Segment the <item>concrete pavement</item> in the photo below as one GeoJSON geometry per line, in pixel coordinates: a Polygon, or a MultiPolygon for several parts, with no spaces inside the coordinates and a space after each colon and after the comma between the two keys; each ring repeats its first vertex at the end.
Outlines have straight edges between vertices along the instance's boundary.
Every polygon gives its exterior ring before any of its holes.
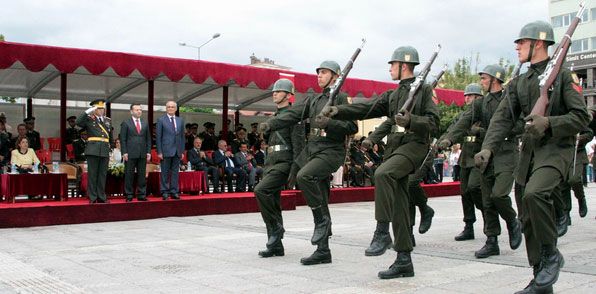
{"type": "MultiPolygon", "coordinates": [[[[311,213],[306,206],[293,211],[284,211],[286,232],[284,240],[286,256],[265,259],[256,256],[266,242],[265,229],[259,213],[166,218],[150,220],[10,229],[0,229],[0,293],[314,293],[512,293],[525,287],[532,275],[527,262],[524,245],[514,252],[509,248],[506,227],[502,221],[503,233],[499,240],[502,255],[481,260],[475,259],[473,253],[485,242],[481,220],[475,224],[476,240],[457,242],[452,239],[463,227],[460,197],[431,198],[429,204],[437,211],[431,229],[424,235],[416,234],[417,246],[412,254],[416,277],[380,281],[376,272],[386,269],[394,260],[396,255],[392,250],[379,257],[364,257],[364,250],[369,244],[375,224],[373,202],[330,205],[334,235],[330,242],[333,258],[331,265],[304,266],[299,263],[301,257],[309,255],[315,248],[309,244],[313,226],[311,213]]],[[[574,198],[572,216],[573,223],[566,236],[559,240],[559,247],[567,262],[554,289],[558,293],[596,293],[596,184],[587,189],[589,212],[587,218],[579,218],[574,198]]]]}

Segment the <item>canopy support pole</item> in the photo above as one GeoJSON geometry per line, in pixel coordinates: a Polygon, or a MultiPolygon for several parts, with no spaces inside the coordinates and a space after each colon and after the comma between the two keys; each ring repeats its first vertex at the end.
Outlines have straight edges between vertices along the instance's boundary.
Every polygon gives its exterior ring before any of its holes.
{"type": "Polygon", "coordinates": [[[61,141],[60,139],[61,144],[60,153],[60,161],[62,162],[66,161],[66,118],[67,96],[67,73],[61,73],[60,76],[60,135],[61,141]]]}
{"type": "Polygon", "coordinates": [[[148,83],[148,114],[147,119],[149,126],[150,130],[150,134],[153,134],[154,110],[154,80],[149,80],[148,83]]]}
{"type": "Polygon", "coordinates": [[[224,86],[222,90],[223,90],[222,101],[223,104],[222,109],[222,136],[223,140],[228,141],[228,127],[229,127],[227,123],[228,111],[228,86],[224,86]]]}

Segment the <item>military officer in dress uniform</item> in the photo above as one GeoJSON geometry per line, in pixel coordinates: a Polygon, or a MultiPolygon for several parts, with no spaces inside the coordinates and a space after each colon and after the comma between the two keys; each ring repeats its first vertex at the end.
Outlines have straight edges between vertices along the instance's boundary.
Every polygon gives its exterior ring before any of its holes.
{"type": "MultiPolygon", "coordinates": [[[[454,238],[457,241],[473,240],[475,238],[474,231],[474,224],[476,220],[475,206],[481,212],[481,216],[484,218],[482,202],[480,171],[474,164],[474,155],[480,151],[481,142],[476,142],[475,137],[470,134],[469,128],[462,134],[463,138],[457,140],[452,136],[454,128],[466,111],[462,111],[449,127],[446,132],[439,141],[439,147],[443,149],[447,148],[455,142],[462,142],[462,151],[459,160],[461,178],[460,183],[461,197],[463,213],[463,220],[465,224],[463,231],[454,238]]],[[[482,96],[482,90],[480,85],[476,83],[471,83],[465,87],[464,94],[466,105],[471,109],[472,102],[482,96]]]]}
{"type": "MultiPolygon", "coordinates": [[[[284,232],[281,204],[281,190],[287,183],[294,157],[293,154],[293,143],[304,138],[296,137],[295,129],[304,126],[300,125],[295,125],[289,127],[270,132],[265,134],[268,144],[264,175],[262,179],[255,188],[255,193],[260,209],[263,220],[266,226],[268,239],[265,250],[260,251],[258,254],[262,257],[282,256],[285,254],[282,240],[284,232]]],[[[280,79],[273,85],[273,101],[277,107],[276,116],[290,109],[289,96],[294,94],[294,86],[291,80],[285,79],[280,79]]]]}
{"type": "Polygon", "coordinates": [[[108,203],[105,192],[105,186],[109,160],[109,155],[112,144],[112,130],[111,119],[104,116],[105,112],[105,100],[98,99],[91,102],[91,107],[79,116],[76,121],[78,126],[86,130],[88,136],[85,151],[85,155],[87,160],[88,172],[88,184],[87,189],[90,203],[108,203]]]}
{"type": "MultiPolygon", "coordinates": [[[[484,232],[487,237],[485,245],[475,253],[476,258],[483,258],[500,254],[497,238],[501,231],[499,215],[506,221],[509,234],[509,241],[511,249],[517,249],[521,243],[521,225],[513,208],[511,199],[509,195],[512,189],[514,180],[513,173],[518,155],[515,137],[522,132],[522,125],[518,123],[509,133],[498,149],[493,151],[493,159],[484,171],[481,177],[484,218],[484,232]]],[[[505,69],[498,65],[489,65],[479,72],[481,85],[487,94],[483,97],[475,100],[457,123],[451,135],[458,138],[469,132],[473,141],[482,142],[484,138],[491,119],[501,101],[504,99],[503,83],[505,78],[505,69]]]]}
{"type": "Polygon", "coordinates": [[[394,248],[397,252],[397,258],[389,269],[378,273],[378,278],[385,279],[414,276],[414,269],[410,254],[413,249],[413,245],[410,236],[411,227],[410,222],[410,204],[408,188],[408,176],[413,173],[422,165],[430,145],[430,138],[435,135],[439,122],[439,111],[432,99],[432,86],[424,83],[416,94],[416,100],[411,112],[399,113],[407,99],[411,84],[415,81],[414,67],[420,63],[417,50],[409,45],[395,49],[389,62],[391,78],[399,82],[399,89],[386,91],[377,99],[358,104],[333,106],[325,108],[323,115],[339,119],[366,119],[385,116],[389,117],[368,137],[372,143],[377,143],[388,134],[388,142],[385,150],[383,163],[379,166],[375,173],[375,217],[377,224],[370,247],[365,250],[365,255],[382,255],[391,245],[391,240],[388,229],[391,221],[395,239],[394,248]]]}
{"type": "Polygon", "coordinates": [[[581,92],[580,86],[575,83],[569,70],[564,68],[558,73],[557,80],[549,94],[549,107],[544,116],[530,113],[540,95],[539,76],[544,72],[549,61],[548,46],[554,44],[553,30],[550,24],[542,21],[527,23],[521,30],[519,36],[515,41],[519,62],[531,62],[528,71],[509,83],[509,99],[503,100],[492,117],[481,151],[475,155],[476,166],[485,167],[509,135],[519,117],[523,117],[526,122],[515,179],[523,188],[521,213],[529,263],[533,268],[533,278],[525,289],[516,293],[552,293],[552,286],[557,281],[560,269],[564,263],[563,257],[557,248],[557,238],[552,193],[567,176],[573,159],[575,135],[586,128],[590,120],[581,92]]]}
{"type": "MultiPolygon", "coordinates": [[[[307,144],[299,157],[296,161],[300,169],[297,174],[296,178],[298,186],[303,192],[307,202],[312,211],[315,225],[311,243],[318,246],[316,250],[311,256],[300,259],[303,265],[309,265],[325,263],[331,263],[332,259],[327,239],[331,236],[331,218],[328,206],[328,201],[330,190],[330,175],[343,165],[346,154],[345,145],[346,137],[357,132],[357,125],[352,121],[344,121],[324,119],[318,121],[314,120],[319,114],[328,101],[330,88],[341,74],[340,65],[334,61],[325,61],[316,69],[318,84],[323,91],[320,95],[310,97],[301,103],[297,103],[290,109],[279,114],[260,125],[260,132],[276,131],[290,127],[306,119],[310,120],[310,130],[307,144]]],[[[349,104],[347,95],[343,93],[338,93],[331,105],[349,104]]]]}

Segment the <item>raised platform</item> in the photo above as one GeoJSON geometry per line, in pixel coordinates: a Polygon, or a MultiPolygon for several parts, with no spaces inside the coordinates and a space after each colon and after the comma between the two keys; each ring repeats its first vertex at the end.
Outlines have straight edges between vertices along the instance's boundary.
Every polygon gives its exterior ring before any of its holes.
{"type": "MultiPolygon", "coordinates": [[[[253,193],[220,193],[222,194],[192,195],[182,195],[180,200],[171,200],[164,201],[157,197],[149,197],[149,201],[143,202],[135,201],[128,203],[121,197],[110,199],[110,204],[89,204],[87,198],[71,198],[67,201],[53,201],[49,200],[35,201],[19,201],[12,204],[0,203],[0,228],[40,226],[83,223],[117,221],[148,219],[175,216],[186,216],[256,212],[259,211],[258,205],[253,193]]],[[[359,188],[336,188],[331,190],[330,203],[374,201],[374,187],[361,187],[359,188]]],[[[422,185],[429,197],[459,195],[459,182],[451,182],[432,185],[422,185]]],[[[295,210],[297,206],[306,204],[301,192],[296,190],[288,190],[282,192],[282,210],[295,210]]]]}

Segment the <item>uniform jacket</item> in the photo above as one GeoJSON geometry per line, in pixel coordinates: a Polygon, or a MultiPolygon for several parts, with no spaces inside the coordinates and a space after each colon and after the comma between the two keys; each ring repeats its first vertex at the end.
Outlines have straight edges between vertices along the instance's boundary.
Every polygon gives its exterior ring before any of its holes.
{"type": "Polygon", "coordinates": [[[140,119],[141,129],[140,133],[138,133],[132,117],[125,120],[121,123],[120,135],[121,147],[121,154],[128,154],[128,158],[145,158],[147,154],[151,154],[151,136],[149,126],[146,120],[140,119]]]}
{"type": "MultiPolygon", "coordinates": [[[[526,134],[522,135],[522,145],[518,167],[516,171],[516,181],[520,184],[525,184],[528,173],[542,167],[551,167],[557,169],[565,180],[573,158],[575,135],[587,127],[590,119],[583,97],[579,92],[569,70],[562,69],[553,85],[553,89],[549,96],[549,106],[545,115],[549,120],[549,127],[542,138],[534,138],[526,134]]],[[[526,117],[531,111],[539,96],[538,76],[543,73],[549,60],[547,60],[531,65],[527,72],[512,81],[509,85],[509,95],[510,103],[505,99],[500,103],[496,112],[493,116],[484,141],[482,148],[490,150],[494,153],[499,149],[502,142],[508,136],[518,117],[526,117]]]]}
{"type": "Polygon", "coordinates": [[[85,156],[90,156],[88,155],[103,157],[109,157],[109,155],[113,141],[111,121],[108,117],[104,117],[104,123],[101,123],[95,115],[88,115],[84,112],[76,119],[76,124],[80,127],[87,130],[88,138],[97,137],[109,139],[109,142],[93,141],[89,140],[86,145],[85,150],[85,156]]]}
{"type": "Polygon", "coordinates": [[[158,154],[163,154],[164,157],[182,156],[184,149],[185,140],[184,135],[184,122],[182,118],[174,116],[176,124],[176,130],[172,125],[167,113],[158,119],[156,127],[156,145],[158,154]]]}
{"type": "Polygon", "coordinates": [[[395,123],[394,117],[399,111],[407,99],[411,84],[415,78],[401,80],[398,90],[390,90],[382,94],[379,98],[356,104],[338,106],[339,111],[335,118],[342,119],[366,119],[387,116],[387,120],[382,123],[373,133],[369,138],[371,141],[376,143],[382,140],[383,137],[388,136],[387,146],[384,153],[385,160],[395,155],[400,154],[410,159],[415,166],[420,166],[429,149],[430,138],[436,134],[439,123],[439,111],[432,99],[432,87],[427,84],[423,84],[416,95],[417,99],[411,114],[411,119],[410,124],[406,131],[401,133],[392,133],[391,130],[395,123]]]}

